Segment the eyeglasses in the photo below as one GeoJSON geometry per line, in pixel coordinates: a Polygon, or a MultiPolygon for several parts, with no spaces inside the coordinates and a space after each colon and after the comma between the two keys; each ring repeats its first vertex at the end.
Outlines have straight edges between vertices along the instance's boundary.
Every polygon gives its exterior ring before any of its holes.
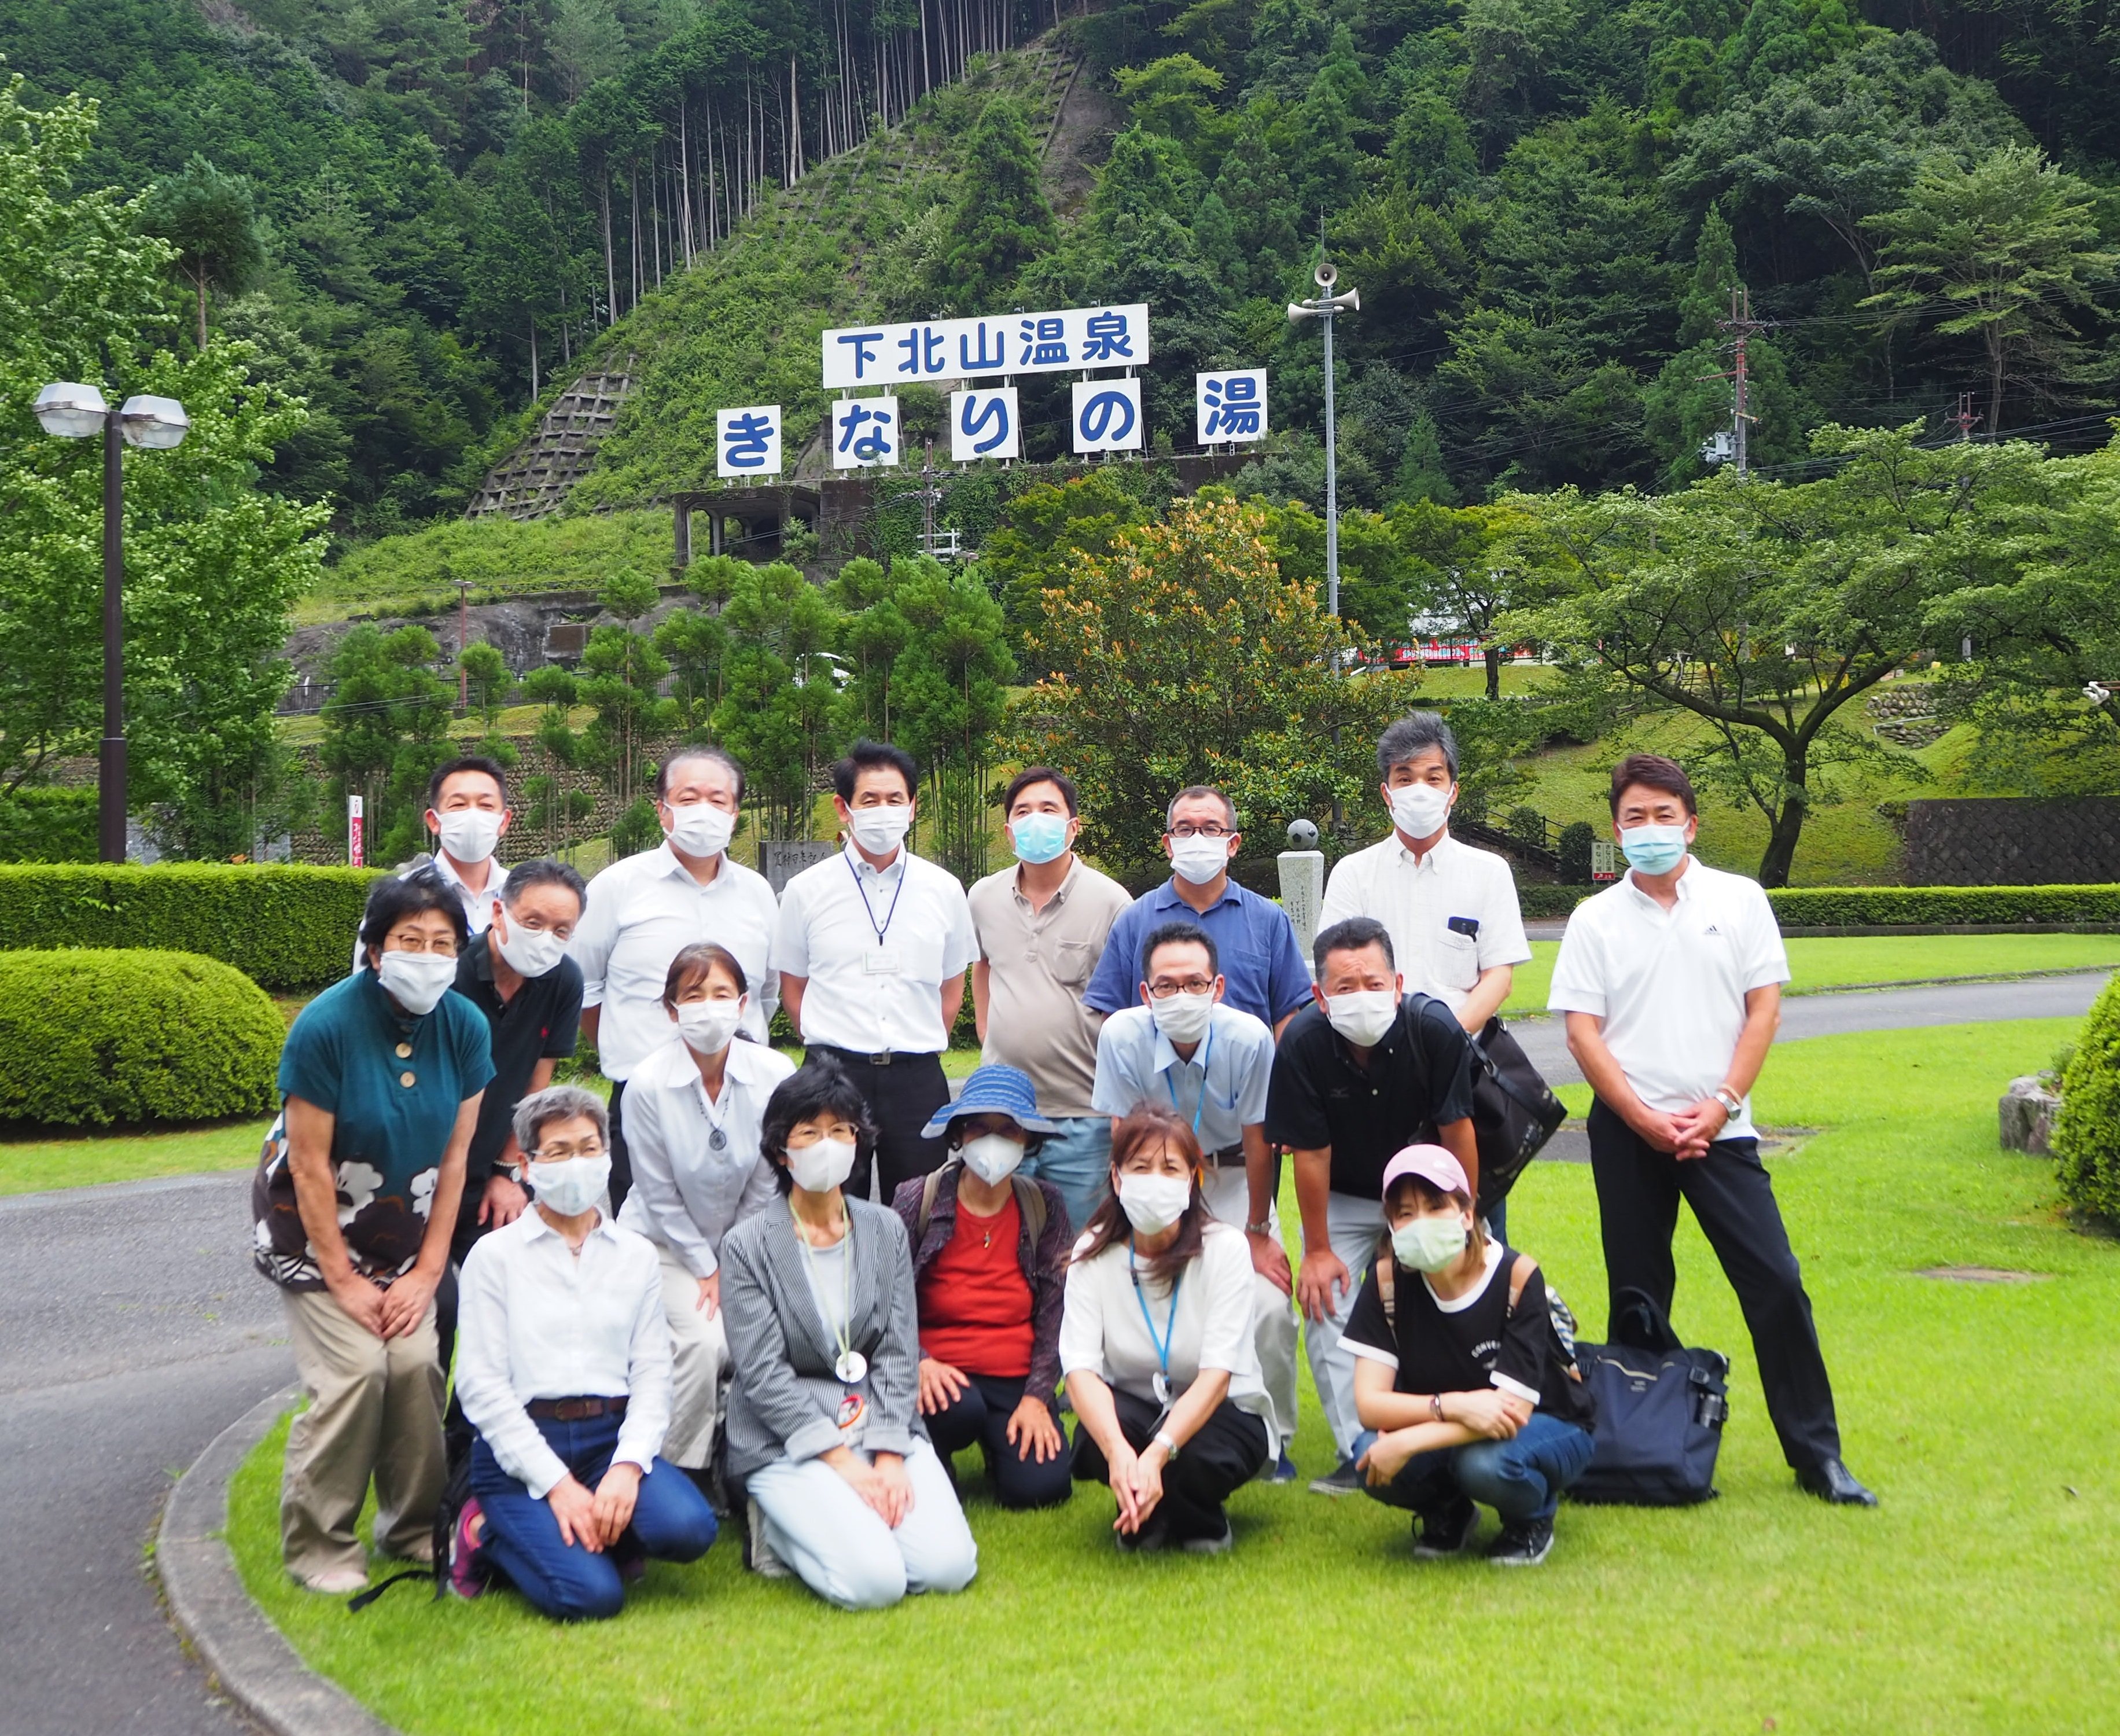
{"type": "Polygon", "coordinates": [[[525,1155],[531,1160],[537,1161],[563,1161],[580,1157],[596,1157],[606,1154],[606,1146],[598,1140],[579,1147],[555,1146],[542,1147],[525,1155]]]}
{"type": "Polygon", "coordinates": [[[1151,997],[1157,999],[1166,999],[1179,994],[1197,994],[1211,993],[1214,983],[1209,979],[1195,978],[1180,981],[1160,978],[1146,984],[1151,997]]]}
{"type": "Polygon", "coordinates": [[[1170,826],[1169,834],[1173,838],[1184,840],[1197,837],[1220,840],[1237,835],[1234,831],[1220,824],[1213,823],[1196,826],[1189,822],[1179,822],[1170,826]]]}

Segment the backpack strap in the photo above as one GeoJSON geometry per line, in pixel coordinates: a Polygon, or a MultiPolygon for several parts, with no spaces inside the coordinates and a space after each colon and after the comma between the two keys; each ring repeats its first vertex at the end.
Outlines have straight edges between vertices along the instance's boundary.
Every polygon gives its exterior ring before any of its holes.
{"type": "Polygon", "coordinates": [[[929,1226],[943,1174],[949,1166],[946,1164],[928,1174],[924,1179],[918,1215],[913,1252],[917,1255],[919,1246],[923,1243],[929,1226]]]}
{"type": "Polygon", "coordinates": [[[1034,1252],[1042,1239],[1047,1222],[1047,1210],[1042,1191],[1035,1181],[1018,1174],[1011,1174],[1011,1180],[1020,1215],[1028,1231],[1034,1252]]]}
{"type": "Polygon", "coordinates": [[[1377,1279],[1380,1299],[1388,1323],[1396,1330],[1395,1297],[1396,1259],[1392,1251],[1389,1238],[1381,1238],[1373,1264],[1377,1279]]]}
{"type": "Polygon", "coordinates": [[[1531,1274],[1536,1268],[1536,1263],[1527,1254],[1518,1252],[1512,1264],[1509,1286],[1508,1313],[1513,1314],[1531,1274]]]}

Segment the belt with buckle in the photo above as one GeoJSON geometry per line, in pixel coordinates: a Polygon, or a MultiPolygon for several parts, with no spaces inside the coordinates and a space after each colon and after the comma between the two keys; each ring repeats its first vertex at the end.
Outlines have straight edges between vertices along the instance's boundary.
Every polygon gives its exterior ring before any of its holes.
{"type": "MultiPolygon", "coordinates": [[[[891,1065],[896,1057],[894,1052],[887,1051],[871,1053],[853,1051],[835,1046],[821,1045],[816,1046],[846,1062],[875,1067],[886,1067],[891,1065]]],[[[925,1053],[917,1054],[908,1053],[904,1058],[909,1060],[927,1059],[925,1053]]]]}
{"type": "Polygon", "coordinates": [[[1209,1165],[1218,1168],[1232,1165],[1241,1166],[1244,1161],[1244,1152],[1241,1143],[1206,1154],[1204,1161],[1209,1165]]]}
{"type": "Polygon", "coordinates": [[[626,1397],[586,1396],[554,1399],[550,1399],[530,1400],[524,1408],[532,1419],[569,1422],[595,1419],[607,1416],[617,1417],[625,1416],[629,1401],[626,1397]]]}

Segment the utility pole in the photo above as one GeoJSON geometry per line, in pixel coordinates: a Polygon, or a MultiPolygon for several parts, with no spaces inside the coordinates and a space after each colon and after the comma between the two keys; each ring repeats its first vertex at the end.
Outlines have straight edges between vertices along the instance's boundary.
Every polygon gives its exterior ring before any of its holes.
{"type": "Polygon", "coordinates": [[[1750,336],[1771,329],[1771,323],[1755,320],[1750,316],[1748,289],[1740,285],[1731,290],[1731,313],[1728,318],[1717,322],[1719,329],[1734,334],[1734,367],[1726,374],[1706,377],[1733,379],[1733,455],[1741,482],[1748,477],[1749,424],[1756,418],[1749,412],[1748,393],[1749,374],[1747,347],[1750,336]]]}
{"type": "Polygon", "coordinates": [[[923,552],[932,556],[934,552],[934,520],[937,491],[934,486],[932,457],[933,441],[931,436],[925,443],[921,490],[923,519],[922,545],[923,552]]]}
{"type": "Polygon", "coordinates": [[[1287,318],[1292,324],[1305,319],[1316,319],[1322,323],[1324,377],[1323,408],[1325,426],[1327,612],[1337,619],[1339,611],[1339,584],[1333,327],[1337,313],[1360,311],[1359,291],[1351,289],[1335,296],[1330,293],[1338,281],[1337,268],[1323,258],[1313,275],[1320,293],[1317,297],[1287,305],[1287,318]]]}
{"type": "Polygon", "coordinates": [[[459,591],[459,695],[458,709],[460,714],[468,714],[468,682],[467,669],[463,661],[468,645],[468,622],[467,602],[470,581],[465,578],[458,578],[454,581],[459,591]]]}
{"type": "Polygon", "coordinates": [[[1958,431],[1958,439],[1960,443],[1969,442],[1971,431],[1982,420],[1973,407],[1974,394],[1968,391],[1959,393],[1955,412],[1943,418],[1946,426],[1954,427],[1958,431]]]}

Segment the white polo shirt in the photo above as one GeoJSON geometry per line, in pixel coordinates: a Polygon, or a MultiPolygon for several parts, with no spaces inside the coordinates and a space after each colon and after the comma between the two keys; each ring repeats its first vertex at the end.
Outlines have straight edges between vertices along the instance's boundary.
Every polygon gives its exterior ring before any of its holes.
{"type": "Polygon", "coordinates": [[[1524,962],[1533,956],[1525,935],[1513,874],[1504,858],[1460,842],[1446,832],[1424,856],[1416,857],[1394,832],[1378,844],[1350,854],[1336,864],[1325,892],[1318,920],[1319,931],[1350,917],[1367,916],[1382,923],[1389,933],[1406,991],[1430,994],[1457,1010],[1485,969],[1524,962]]]}
{"type": "Polygon", "coordinates": [[[862,1053],[940,1053],[949,1046],[938,1002],[942,983],[963,973],[979,952],[964,887],[951,873],[902,846],[886,868],[878,872],[848,844],[837,854],[802,872],[788,882],[783,894],[774,947],[777,970],[807,980],[800,1006],[802,1041],[862,1053]]]}
{"type": "MultiPolygon", "coordinates": [[[[492,858],[486,887],[476,891],[465,884],[450,859],[437,851],[430,855],[424,853],[396,871],[399,878],[430,867],[457,892],[472,938],[485,933],[490,925],[494,899],[500,896],[509,871],[492,858]]],[[[365,950],[356,931],[352,968],[356,972],[367,964],[365,950]]]]}
{"type": "Polygon", "coordinates": [[[773,943],[778,909],[764,877],[723,855],[714,880],[701,886],[664,840],[661,845],[611,863],[590,882],[586,907],[568,948],[583,974],[583,1008],[602,1007],[596,1041],[600,1068],[607,1078],[624,1082],[643,1060],[668,1042],[673,1026],[661,1001],[672,960],[686,945],[709,941],[729,950],[742,967],[751,990],[744,1026],[762,1042],[779,993],[773,943]]]}
{"type": "MultiPolygon", "coordinates": [[[[1676,885],[1678,899],[1669,912],[1634,884],[1632,873],[1577,905],[1568,924],[1553,975],[1548,1005],[1555,1012],[1580,1012],[1600,1017],[1603,1038],[1633,1088],[1650,1107],[1671,1112],[1710,1097],[1723,1082],[1746,1019],[1744,996],[1754,988],[1788,982],[1792,975],[1775,917],[1764,891],[1751,879],[1709,868],[1690,856],[1676,885]]],[[[1748,1097],[1718,1138],[1755,1138],[1748,1097]]]]}

